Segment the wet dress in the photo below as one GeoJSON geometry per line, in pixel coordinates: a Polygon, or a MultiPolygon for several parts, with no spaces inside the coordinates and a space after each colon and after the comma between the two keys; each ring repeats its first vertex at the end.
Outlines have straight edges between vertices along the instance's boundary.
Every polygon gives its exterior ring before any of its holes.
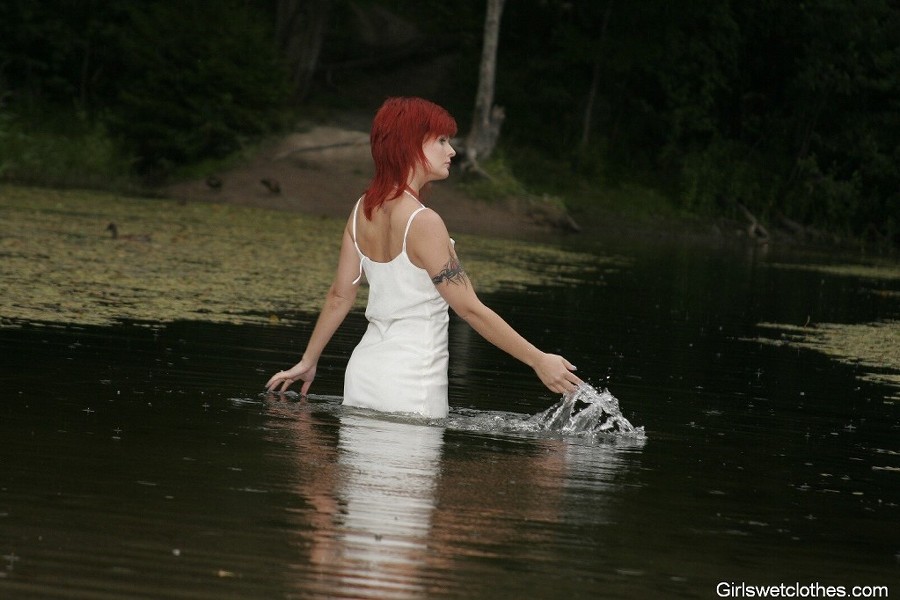
{"type": "Polygon", "coordinates": [[[439,293],[427,272],[411,262],[407,254],[407,236],[412,222],[421,211],[429,209],[421,205],[409,216],[404,233],[401,253],[388,262],[377,262],[366,256],[359,248],[356,230],[358,202],[353,215],[352,237],[360,260],[360,279],[364,272],[370,288],[366,313],[368,326],[363,337],[352,353],[345,372],[343,404],[389,412],[415,413],[426,417],[441,418],[448,415],[448,304],[439,293]]]}

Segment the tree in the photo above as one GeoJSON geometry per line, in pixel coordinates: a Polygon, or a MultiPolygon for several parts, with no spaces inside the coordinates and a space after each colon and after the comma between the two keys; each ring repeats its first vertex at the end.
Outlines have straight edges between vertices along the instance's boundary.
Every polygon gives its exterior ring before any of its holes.
{"type": "Polygon", "coordinates": [[[802,42],[798,71],[788,91],[792,106],[805,108],[790,115],[794,133],[791,150],[796,159],[794,174],[797,186],[785,211],[803,222],[840,228],[847,232],[867,232],[879,239],[900,239],[900,172],[898,160],[900,156],[900,45],[896,34],[900,21],[900,7],[887,0],[863,0],[851,3],[838,0],[818,0],[804,7],[800,20],[802,42]]]}
{"type": "Polygon", "coordinates": [[[303,100],[309,92],[313,76],[318,68],[319,59],[328,28],[328,23],[333,0],[278,0],[276,20],[276,37],[278,46],[289,67],[295,100],[303,100]]]}
{"type": "Polygon", "coordinates": [[[591,71],[591,83],[588,92],[583,115],[581,139],[579,144],[579,148],[582,153],[587,149],[590,139],[590,135],[592,127],[593,115],[599,89],[601,76],[601,54],[606,38],[608,27],[613,5],[613,0],[609,0],[606,5],[600,30],[595,46],[596,49],[591,71]]]}
{"type": "Polygon", "coordinates": [[[28,107],[39,110],[46,105],[74,106],[80,113],[90,113],[102,103],[111,86],[110,64],[116,60],[114,34],[113,29],[120,20],[122,11],[116,3],[87,0],[80,2],[35,3],[24,0],[10,0],[0,4],[0,94],[9,95],[8,99],[20,108],[28,107]]]}
{"type": "Polygon", "coordinates": [[[267,133],[279,124],[280,112],[286,98],[285,78],[272,41],[271,28],[259,12],[237,1],[223,2],[216,0],[167,0],[153,3],[128,5],[128,20],[118,31],[122,70],[119,76],[121,87],[108,119],[110,131],[134,153],[138,171],[164,177],[173,166],[226,156],[239,148],[245,140],[267,133]]]}
{"type": "Polygon", "coordinates": [[[499,137],[500,128],[505,117],[504,108],[494,105],[494,97],[496,74],[496,62],[500,23],[505,0],[488,0],[484,26],[482,56],[480,66],[478,87],[471,127],[465,142],[465,166],[480,172],[479,161],[488,158],[492,153],[499,137]]]}

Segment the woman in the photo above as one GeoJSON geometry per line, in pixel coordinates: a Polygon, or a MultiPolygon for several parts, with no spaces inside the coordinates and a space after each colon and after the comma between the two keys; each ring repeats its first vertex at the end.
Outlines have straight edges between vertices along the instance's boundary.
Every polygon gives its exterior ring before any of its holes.
{"type": "Polygon", "coordinates": [[[457,131],[455,120],[442,107],[420,98],[389,98],[375,115],[370,136],[376,174],[349,217],[344,233],[336,275],[302,359],[292,368],[274,374],[266,384],[268,391],[284,391],[297,380],[303,381],[300,395],[306,395],[315,377],[317,364],[322,351],[353,305],[363,273],[370,287],[366,316],[370,325],[352,354],[345,373],[343,404],[391,412],[403,412],[438,418],[448,415],[447,382],[448,360],[448,306],[491,343],[533,368],[542,382],[554,393],[573,392],[582,381],[573,373],[575,367],[560,356],[540,351],[479,300],[455,252],[454,244],[440,215],[422,205],[419,195],[430,182],[447,178],[454,152],[449,140],[457,131]]]}

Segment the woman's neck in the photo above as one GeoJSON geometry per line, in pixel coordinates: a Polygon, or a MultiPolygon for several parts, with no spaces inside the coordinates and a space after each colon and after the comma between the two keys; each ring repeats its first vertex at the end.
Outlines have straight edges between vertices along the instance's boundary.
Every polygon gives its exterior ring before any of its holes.
{"type": "Polygon", "coordinates": [[[403,191],[411,196],[418,201],[420,201],[420,189],[418,189],[409,184],[408,183],[403,191]]]}
{"type": "Polygon", "coordinates": [[[421,195],[423,188],[427,185],[428,181],[427,177],[425,177],[421,168],[415,168],[410,173],[406,183],[406,188],[418,199],[421,195]]]}

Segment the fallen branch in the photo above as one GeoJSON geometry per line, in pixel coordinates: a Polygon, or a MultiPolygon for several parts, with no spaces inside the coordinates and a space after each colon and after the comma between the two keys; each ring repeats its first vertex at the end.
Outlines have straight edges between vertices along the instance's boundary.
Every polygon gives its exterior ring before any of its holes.
{"type": "Polygon", "coordinates": [[[812,227],[804,225],[787,217],[782,213],[778,211],[777,216],[779,223],[793,235],[802,239],[809,239],[820,240],[826,237],[825,233],[812,227]]]}
{"type": "Polygon", "coordinates": [[[740,201],[734,200],[735,203],[744,216],[749,222],[747,232],[750,237],[761,240],[769,240],[769,234],[767,230],[751,212],[740,201]]]}

